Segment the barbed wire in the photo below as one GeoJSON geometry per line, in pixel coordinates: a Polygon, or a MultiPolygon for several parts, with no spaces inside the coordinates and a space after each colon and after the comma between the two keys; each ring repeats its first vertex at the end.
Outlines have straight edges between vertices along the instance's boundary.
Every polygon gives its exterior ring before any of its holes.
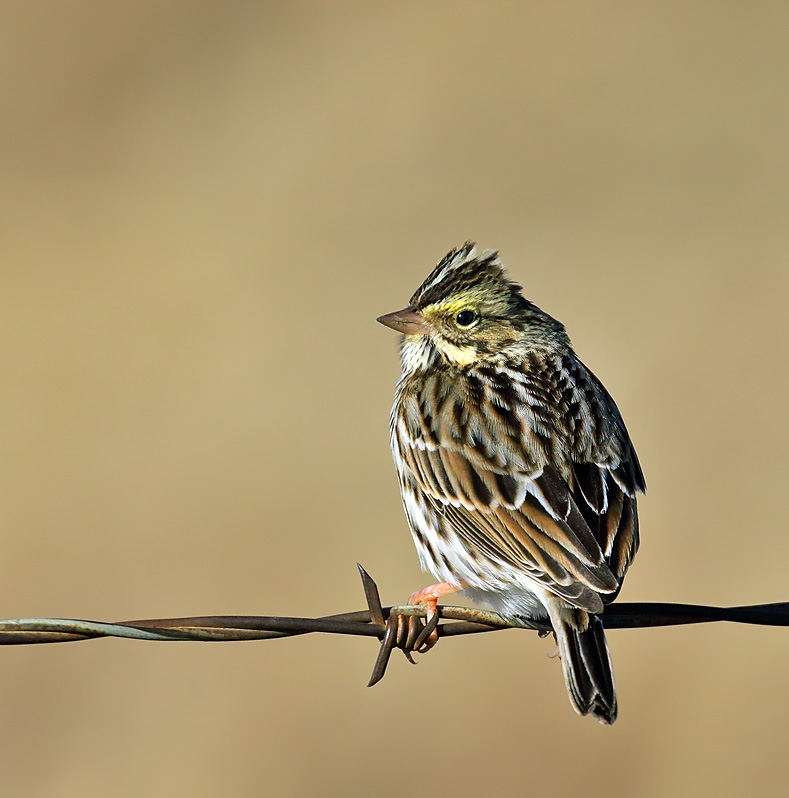
{"type": "MultiPolygon", "coordinates": [[[[358,565],[368,606],[366,610],[311,618],[280,616],[207,616],[123,621],[112,623],[76,619],[36,618],[0,620],[0,645],[14,645],[70,642],[106,637],[161,641],[189,641],[212,642],[272,639],[314,633],[324,633],[374,637],[382,641],[368,686],[372,686],[383,678],[392,652],[397,647],[413,663],[413,652],[423,653],[430,647],[428,642],[434,632],[440,638],[518,628],[533,629],[543,637],[551,632],[548,620],[507,619],[493,612],[454,606],[439,606],[439,612],[427,623],[424,607],[410,605],[383,607],[376,584],[363,567],[358,565]]],[[[789,602],[733,607],[720,607],[687,604],[642,602],[615,602],[606,608],[603,619],[606,629],[639,628],[724,621],[760,625],[789,626],[789,602]]]]}

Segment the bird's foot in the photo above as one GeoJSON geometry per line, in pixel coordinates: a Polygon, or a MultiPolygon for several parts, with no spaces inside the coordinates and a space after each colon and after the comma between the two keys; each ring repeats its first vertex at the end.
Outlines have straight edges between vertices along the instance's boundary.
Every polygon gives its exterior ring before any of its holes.
{"type": "Polygon", "coordinates": [[[545,633],[540,633],[540,637],[546,637],[552,634],[557,645],[555,651],[545,656],[551,659],[557,658],[561,659],[560,650],[556,636],[555,632],[550,632],[546,631],[545,633]]]}
{"type": "MultiPolygon", "coordinates": [[[[464,586],[462,584],[438,583],[424,588],[412,594],[408,603],[412,605],[420,605],[426,608],[426,623],[429,627],[438,612],[437,598],[462,590],[464,586]]],[[[422,645],[417,649],[419,653],[425,653],[435,645],[438,639],[437,627],[433,629],[422,645]]]]}

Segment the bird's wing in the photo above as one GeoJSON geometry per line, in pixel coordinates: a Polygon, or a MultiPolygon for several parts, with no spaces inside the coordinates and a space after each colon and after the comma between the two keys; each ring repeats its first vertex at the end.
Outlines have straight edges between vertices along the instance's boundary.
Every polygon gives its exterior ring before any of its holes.
{"type": "Polygon", "coordinates": [[[606,420],[608,430],[601,444],[583,451],[586,456],[575,456],[570,477],[571,489],[580,510],[601,548],[610,569],[620,582],[639,546],[639,534],[636,495],[646,491],[646,485],[639,461],[620,413],[609,393],[592,372],[581,365],[588,384],[587,392],[593,392],[597,406],[606,420]]]}
{"type": "Polygon", "coordinates": [[[427,499],[460,540],[502,570],[518,570],[576,606],[592,612],[601,612],[604,599],[617,594],[622,576],[638,542],[634,497],[638,482],[630,460],[578,463],[561,474],[550,446],[553,440],[527,403],[519,404],[520,418],[508,420],[497,414],[485,396],[482,402],[462,402],[462,408],[433,408],[413,395],[403,400],[392,425],[403,464],[427,499]]]}
{"type": "Polygon", "coordinates": [[[602,551],[609,568],[620,582],[638,548],[639,543],[638,520],[636,506],[636,493],[638,489],[631,477],[627,462],[613,468],[591,463],[573,463],[573,494],[579,509],[602,551]]]}

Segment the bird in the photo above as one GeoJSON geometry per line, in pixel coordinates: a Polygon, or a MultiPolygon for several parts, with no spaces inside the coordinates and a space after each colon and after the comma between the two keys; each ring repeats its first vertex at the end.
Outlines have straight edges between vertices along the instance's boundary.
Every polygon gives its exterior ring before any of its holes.
{"type": "Polygon", "coordinates": [[[468,241],[442,258],[402,310],[378,317],[380,323],[400,333],[401,372],[390,417],[390,440],[404,509],[422,567],[439,582],[411,595],[410,603],[424,605],[430,618],[436,614],[438,598],[457,591],[509,619],[549,620],[555,637],[569,698],[576,711],[609,725],[618,717],[612,666],[601,615],[606,605],[615,599],[639,545],[637,494],[647,491],[643,473],[621,414],[603,384],[577,357],[563,324],[524,297],[522,286],[510,280],[496,250],[485,250],[478,256],[475,242],[468,241]]]}

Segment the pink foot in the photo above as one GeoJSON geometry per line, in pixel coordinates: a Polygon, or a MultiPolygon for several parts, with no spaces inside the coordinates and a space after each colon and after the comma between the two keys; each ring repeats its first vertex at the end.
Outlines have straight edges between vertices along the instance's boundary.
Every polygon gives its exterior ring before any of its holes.
{"type": "MultiPolygon", "coordinates": [[[[412,594],[409,600],[409,605],[423,605],[426,609],[426,622],[429,622],[437,614],[437,602],[438,598],[458,591],[464,589],[464,584],[441,583],[428,586],[412,594]]],[[[423,652],[428,650],[434,646],[438,639],[437,630],[434,630],[429,636],[421,650],[423,652]]]]}

